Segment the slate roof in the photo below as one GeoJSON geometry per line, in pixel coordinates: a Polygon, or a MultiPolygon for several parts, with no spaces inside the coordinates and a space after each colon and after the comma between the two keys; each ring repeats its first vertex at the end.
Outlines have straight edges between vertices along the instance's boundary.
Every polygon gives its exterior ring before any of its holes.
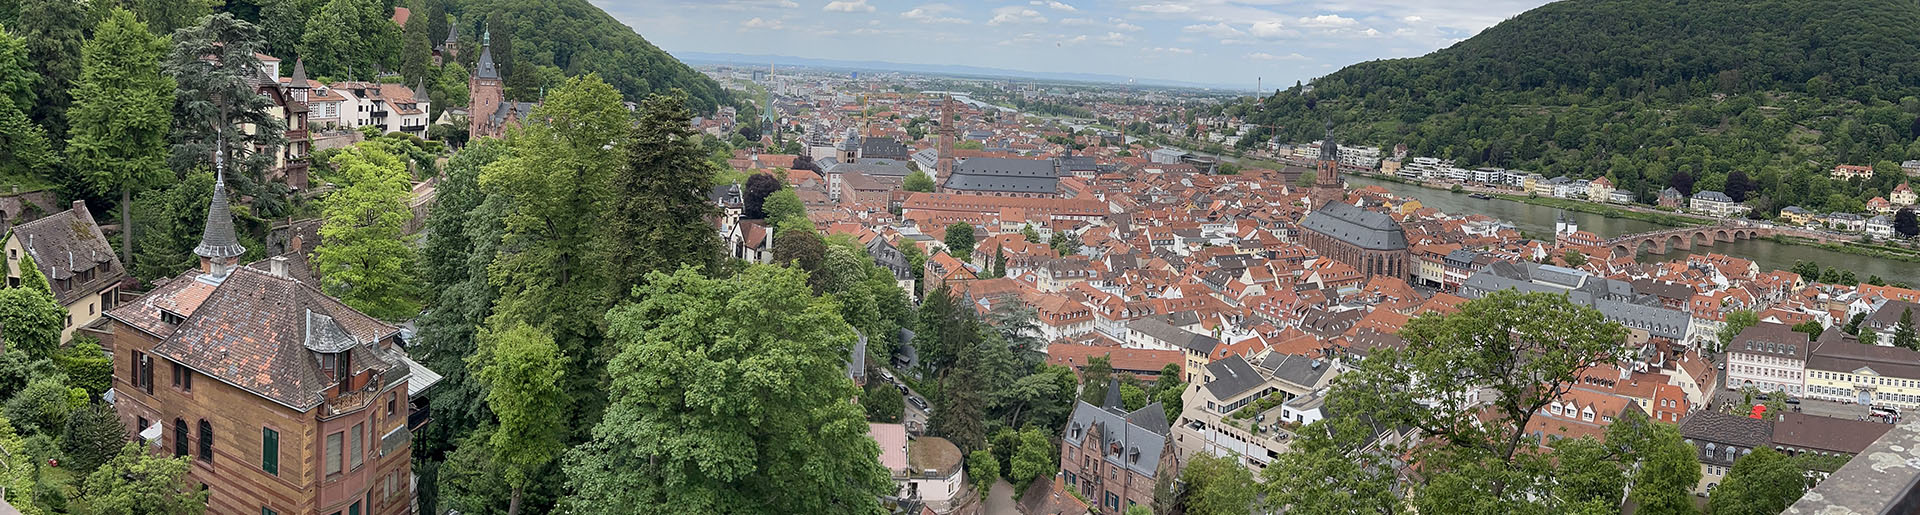
{"type": "Polygon", "coordinates": [[[202,238],[194,250],[195,255],[212,259],[231,258],[243,255],[246,249],[238,243],[233,224],[233,216],[230,209],[227,190],[222,176],[217,180],[205,223],[202,238]]]}
{"type": "Polygon", "coordinates": [[[490,41],[490,34],[483,34],[483,45],[481,53],[476,63],[475,74],[477,78],[486,79],[497,80],[501,78],[497,67],[491,54],[490,41]]]}
{"type": "Polygon", "coordinates": [[[1205,367],[1211,380],[1204,385],[1216,399],[1224,400],[1237,398],[1254,390],[1266,383],[1266,379],[1239,355],[1231,355],[1210,363],[1205,367]]]}
{"type": "Polygon", "coordinates": [[[1744,329],[1734,337],[1725,350],[1729,353],[1757,354],[1806,361],[1812,344],[1806,334],[1792,331],[1789,325],[1763,322],[1744,329]]]}
{"type": "Polygon", "coordinates": [[[1789,412],[1773,424],[1772,441],[1776,445],[1831,452],[1858,454],[1895,426],[1891,424],[1871,421],[1853,420],[1789,412]]]}
{"type": "Polygon", "coordinates": [[[1174,326],[1159,317],[1148,317],[1128,322],[1127,328],[1131,331],[1138,332],[1166,342],[1170,344],[1204,354],[1210,354],[1219,343],[1217,339],[1204,335],[1196,334],[1174,326]]]}
{"type": "Polygon", "coordinates": [[[1301,228],[1325,234],[1358,247],[1371,250],[1403,250],[1409,247],[1404,231],[1399,224],[1383,214],[1365,210],[1344,203],[1332,202],[1315,210],[1299,223],[1301,228]]]}
{"type": "Polygon", "coordinates": [[[74,208],[12,227],[12,236],[33,258],[40,272],[47,278],[57,301],[64,306],[85,296],[99,292],[121,280],[126,275],[109,242],[84,204],[76,202],[74,208]],[[90,272],[85,281],[79,281],[82,272],[90,272]]]}
{"type": "Polygon", "coordinates": [[[1275,352],[1268,355],[1261,363],[1261,367],[1269,370],[1274,378],[1308,389],[1314,389],[1331,370],[1331,364],[1319,359],[1303,355],[1287,354],[1275,352]]]}
{"type": "Polygon", "coordinates": [[[1706,444],[1729,445],[1748,449],[1761,448],[1771,445],[1774,425],[1769,421],[1750,418],[1744,415],[1732,415],[1709,410],[1692,412],[1680,421],[1680,430],[1683,437],[1694,442],[1702,462],[1707,462],[1719,465],[1731,465],[1730,460],[1726,460],[1721,452],[1706,453],[1706,444]]]}
{"type": "Polygon", "coordinates": [[[1047,160],[982,157],[969,159],[954,165],[953,172],[944,185],[947,189],[965,191],[991,191],[1025,193],[1054,193],[1058,191],[1058,173],[1054,161],[1047,160]]]}
{"type": "Polygon", "coordinates": [[[1079,447],[1085,452],[1099,452],[1103,459],[1150,478],[1155,477],[1160,456],[1166,445],[1170,427],[1165,417],[1165,410],[1158,401],[1127,414],[1115,409],[1104,408],[1082,401],[1077,401],[1062,441],[1079,447]],[[1086,442],[1096,425],[1107,442],[1086,442]],[[1123,451],[1119,454],[1108,453],[1106,445],[1110,443],[1119,443],[1123,451]],[[1140,454],[1137,460],[1130,457],[1136,451],[1140,454]]]}
{"type": "Polygon", "coordinates": [[[161,338],[152,353],[301,412],[317,407],[323,400],[322,392],[334,384],[322,374],[316,353],[309,349],[349,347],[355,373],[368,370],[386,372],[405,365],[401,357],[379,347],[377,343],[397,335],[398,329],[359,312],[305,284],[248,267],[239,267],[217,282],[199,275],[198,270],[185,273],[137,300],[108,311],[105,315],[161,338]],[[166,322],[162,309],[186,317],[176,325],[166,322]]]}
{"type": "MultiPolygon", "coordinates": [[[[1876,376],[1913,380],[1920,379],[1920,352],[1899,347],[1859,344],[1857,340],[1842,337],[1845,333],[1830,330],[1825,332],[1817,343],[1817,347],[1807,358],[1806,368],[1810,370],[1851,373],[1862,372],[1866,369],[1876,376]]],[[[1800,339],[1804,342],[1804,334],[1800,339]]]]}
{"type": "Polygon", "coordinates": [[[1733,201],[1729,196],[1722,192],[1709,190],[1695,193],[1693,199],[1715,202],[1733,203],[1733,201]]]}

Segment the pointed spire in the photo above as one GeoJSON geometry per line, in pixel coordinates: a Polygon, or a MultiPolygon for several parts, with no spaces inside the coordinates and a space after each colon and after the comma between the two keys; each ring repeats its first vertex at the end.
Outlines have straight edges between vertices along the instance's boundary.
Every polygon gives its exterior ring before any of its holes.
{"type": "Polygon", "coordinates": [[[290,77],[290,86],[294,88],[301,89],[308,88],[308,80],[304,66],[304,58],[296,58],[296,62],[290,77]]]}
{"type": "MultiPolygon", "coordinates": [[[[223,154],[216,149],[215,159],[216,169],[216,183],[209,207],[201,240],[194,250],[195,254],[207,260],[218,262],[231,261],[247,251],[237,240],[226,186],[224,182],[224,163],[223,154]]],[[[224,136],[219,139],[224,146],[224,136]]]]}
{"type": "Polygon", "coordinates": [[[1123,413],[1126,411],[1121,393],[1121,385],[1117,377],[1110,379],[1103,407],[1111,411],[1123,413]]]}

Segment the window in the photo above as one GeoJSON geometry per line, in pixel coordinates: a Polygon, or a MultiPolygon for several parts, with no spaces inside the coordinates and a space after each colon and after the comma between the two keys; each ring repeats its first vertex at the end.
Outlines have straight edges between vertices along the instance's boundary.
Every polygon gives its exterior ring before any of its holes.
{"type": "Polygon", "coordinates": [[[278,475],[278,432],[272,429],[263,427],[262,432],[262,470],[268,473],[278,475]]]}
{"type": "Polygon", "coordinates": [[[340,432],[327,435],[325,443],[325,470],[327,475],[334,475],[342,473],[342,450],[344,433],[340,432]]]}
{"type": "Polygon", "coordinates": [[[184,420],[180,419],[175,419],[174,424],[175,456],[177,457],[189,455],[189,441],[188,426],[184,420]]]}
{"type": "Polygon", "coordinates": [[[146,429],[149,425],[149,421],[143,417],[137,417],[137,423],[136,432],[146,429]]]}
{"type": "Polygon", "coordinates": [[[363,457],[363,429],[364,423],[354,425],[351,434],[351,442],[349,458],[351,469],[357,469],[362,465],[363,457]]]}
{"type": "Polygon", "coordinates": [[[389,399],[387,403],[385,415],[389,417],[393,416],[395,412],[397,403],[397,391],[390,393],[389,399]]]}
{"type": "Polygon", "coordinates": [[[349,508],[346,515],[361,515],[361,502],[355,501],[349,508]]]}
{"type": "Polygon", "coordinates": [[[213,461],[213,452],[214,436],[210,422],[202,418],[199,422],[200,437],[199,442],[199,456],[201,460],[209,462],[213,461]]]}

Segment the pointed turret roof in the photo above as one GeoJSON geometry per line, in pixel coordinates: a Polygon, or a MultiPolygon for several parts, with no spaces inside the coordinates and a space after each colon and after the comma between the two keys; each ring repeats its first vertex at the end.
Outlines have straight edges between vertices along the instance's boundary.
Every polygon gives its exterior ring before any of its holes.
{"type": "Polygon", "coordinates": [[[1104,402],[1102,407],[1115,412],[1125,414],[1124,402],[1121,393],[1121,387],[1118,378],[1110,378],[1110,380],[1104,402]]]}
{"type": "Polygon", "coordinates": [[[289,86],[296,89],[304,89],[309,88],[308,78],[304,66],[304,62],[303,58],[297,58],[289,81],[289,86]]]}
{"type": "Polygon", "coordinates": [[[483,45],[481,54],[476,62],[475,77],[482,79],[500,79],[499,72],[492,57],[490,47],[490,31],[483,33],[482,41],[483,45]]]}
{"type": "Polygon", "coordinates": [[[201,241],[194,250],[195,255],[210,259],[235,258],[245,253],[246,249],[237,240],[222,169],[217,176],[215,188],[209,207],[201,241]]]}

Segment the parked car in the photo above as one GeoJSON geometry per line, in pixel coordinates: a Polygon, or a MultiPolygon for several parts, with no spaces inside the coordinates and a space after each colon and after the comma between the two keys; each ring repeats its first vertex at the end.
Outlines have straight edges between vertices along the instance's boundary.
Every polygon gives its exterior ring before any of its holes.
{"type": "Polygon", "coordinates": [[[891,383],[895,383],[897,382],[895,377],[890,371],[882,369],[881,372],[881,376],[889,382],[891,383]]]}
{"type": "Polygon", "coordinates": [[[908,402],[920,409],[924,411],[930,411],[927,402],[922,398],[915,396],[908,396],[908,402]]]}
{"type": "Polygon", "coordinates": [[[895,386],[900,391],[902,395],[906,395],[910,394],[908,387],[903,384],[896,383],[895,386]]]}

